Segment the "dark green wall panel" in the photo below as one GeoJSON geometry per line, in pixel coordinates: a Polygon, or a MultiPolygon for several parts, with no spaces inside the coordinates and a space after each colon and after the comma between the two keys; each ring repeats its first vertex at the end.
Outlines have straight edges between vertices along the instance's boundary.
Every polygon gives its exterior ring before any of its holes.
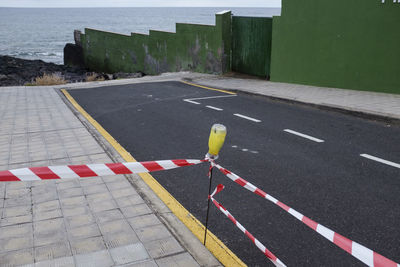
{"type": "Polygon", "coordinates": [[[270,72],[271,42],[272,34],[272,18],[252,17],[244,17],[232,16],[232,70],[238,72],[264,77],[269,76],[270,72]]]}
{"type": "Polygon", "coordinates": [[[130,36],[90,29],[85,29],[85,34],[81,35],[82,43],[84,54],[85,65],[92,70],[112,73],[117,72],[134,72],[141,71],[147,74],[158,74],[164,72],[172,72],[186,70],[209,73],[223,73],[230,70],[230,65],[231,51],[230,46],[231,12],[227,12],[216,15],[216,26],[187,24],[176,24],[176,33],[163,32],[150,30],[148,35],[132,33],[130,36]]]}

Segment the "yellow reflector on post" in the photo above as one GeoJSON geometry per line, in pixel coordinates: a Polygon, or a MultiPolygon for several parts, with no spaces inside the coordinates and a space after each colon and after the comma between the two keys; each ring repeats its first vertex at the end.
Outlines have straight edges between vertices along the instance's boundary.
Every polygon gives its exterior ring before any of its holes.
{"type": "Polygon", "coordinates": [[[209,144],[208,142],[209,147],[208,156],[213,159],[217,159],[219,152],[222,147],[224,143],[227,132],[226,128],[224,125],[220,124],[214,124],[211,129],[210,135],[209,138],[209,144]]]}

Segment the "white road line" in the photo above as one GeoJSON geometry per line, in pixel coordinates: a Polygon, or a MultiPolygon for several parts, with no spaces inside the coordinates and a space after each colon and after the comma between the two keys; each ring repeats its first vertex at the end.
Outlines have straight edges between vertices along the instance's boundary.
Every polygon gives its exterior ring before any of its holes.
{"type": "Polygon", "coordinates": [[[238,95],[224,95],[220,96],[214,96],[206,97],[196,98],[186,99],[189,100],[198,100],[207,99],[222,98],[231,97],[235,97],[238,95]]]}
{"type": "Polygon", "coordinates": [[[320,143],[325,141],[305,134],[304,134],[288,129],[284,129],[284,131],[301,137],[314,141],[320,143]]]}
{"type": "Polygon", "coordinates": [[[193,101],[192,101],[188,99],[184,99],[183,101],[190,103],[199,105],[200,103],[193,101]]]}
{"type": "Polygon", "coordinates": [[[360,156],[368,159],[376,161],[382,163],[398,168],[400,168],[400,164],[399,164],[389,161],[376,157],[366,154],[360,154],[360,156]]]}
{"type": "Polygon", "coordinates": [[[224,110],[223,109],[212,106],[207,105],[206,107],[214,110],[220,111],[224,110]]]}
{"type": "Polygon", "coordinates": [[[236,114],[238,113],[232,115],[239,117],[252,121],[256,122],[260,122],[262,121],[254,118],[253,118],[240,114],[236,114]]]}

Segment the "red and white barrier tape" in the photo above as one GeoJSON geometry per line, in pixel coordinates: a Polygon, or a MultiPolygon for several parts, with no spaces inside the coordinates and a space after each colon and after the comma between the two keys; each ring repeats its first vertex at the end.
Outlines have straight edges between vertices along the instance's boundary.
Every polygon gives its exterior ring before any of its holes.
{"type": "Polygon", "coordinates": [[[250,191],[274,203],[321,235],[358,259],[369,266],[380,267],[400,267],[400,265],[362,245],[347,238],[314,221],[293,209],[281,202],[242,178],[219,165],[212,161],[210,161],[211,165],[219,169],[224,174],[233,181],[250,191]]]}
{"type": "Polygon", "coordinates": [[[275,266],[282,267],[287,266],[282,262],[270,251],[260,242],[249,232],[232,216],[230,212],[226,209],[217,201],[213,198],[217,193],[221,192],[224,188],[223,184],[219,184],[212,194],[209,196],[216,207],[227,217],[249,238],[263,253],[275,266]]]}
{"type": "Polygon", "coordinates": [[[79,178],[99,176],[103,176],[125,174],[151,172],[170,169],[187,166],[195,165],[207,161],[205,160],[180,159],[176,160],[164,160],[156,161],[136,162],[116,163],[98,164],[76,165],[55,166],[23,168],[11,170],[0,171],[0,182],[17,181],[30,181],[54,179],[62,179],[79,178]]]}

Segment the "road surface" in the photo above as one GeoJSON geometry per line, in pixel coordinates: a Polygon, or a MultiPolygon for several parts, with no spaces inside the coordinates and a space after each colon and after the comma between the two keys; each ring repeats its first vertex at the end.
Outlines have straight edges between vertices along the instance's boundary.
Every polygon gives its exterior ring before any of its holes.
{"type": "MultiPolygon", "coordinates": [[[[217,91],[203,89],[178,82],[162,82],[96,88],[69,91],[81,106],[111,134],[117,141],[139,161],[182,158],[202,159],[207,151],[208,135],[213,123],[222,123],[228,128],[228,135],[218,163],[249,181],[277,199],[319,223],[399,263],[400,260],[400,127],[306,106],[276,101],[263,97],[242,94],[232,95],[217,91]]],[[[288,266],[364,266],[361,262],[333,244],[272,203],[242,188],[214,169],[213,187],[220,183],[226,186],[225,190],[216,196],[217,200],[235,216],[237,220],[288,266]]],[[[200,165],[152,174],[175,198],[197,218],[204,223],[206,214],[208,187],[207,171],[208,165],[200,165]]],[[[209,222],[210,230],[215,234],[241,259],[250,266],[269,266],[270,262],[264,256],[225,216],[212,205],[209,222]]]]}

